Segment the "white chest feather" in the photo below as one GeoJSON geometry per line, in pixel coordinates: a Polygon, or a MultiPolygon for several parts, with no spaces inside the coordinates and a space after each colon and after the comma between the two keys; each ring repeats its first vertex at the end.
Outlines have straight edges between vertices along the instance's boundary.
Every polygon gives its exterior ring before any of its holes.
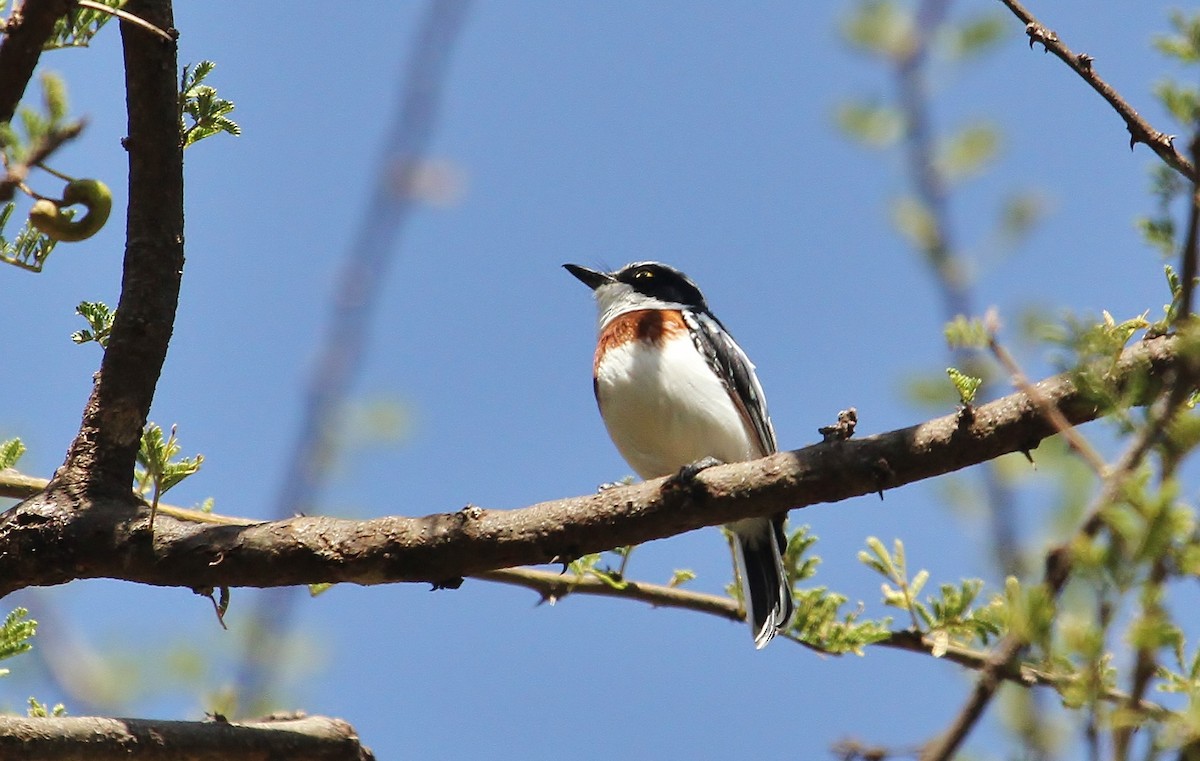
{"type": "Polygon", "coordinates": [[[743,420],[726,389],[685,336],[665,341],[660,352],[644,341],[632,341],[610,349],[597,369],[596,382],[597,398],[610,436],[626,461],[645,480],[675,473],[679,468],[709,456],[724,462],[742,461],[762,456],[748,434],[743,420]]]}

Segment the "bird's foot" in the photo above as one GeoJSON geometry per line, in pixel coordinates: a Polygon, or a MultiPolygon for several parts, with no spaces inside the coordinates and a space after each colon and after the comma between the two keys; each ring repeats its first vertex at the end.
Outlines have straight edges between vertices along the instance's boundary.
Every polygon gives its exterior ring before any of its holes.
{"type": "Polygon", "coordinates": [[[666,487],[670,488],[687,487],[691,485],[702,471],[712,467],[724,464],[721,460],[711,456],[707,456],[696,461],[683,466],[678,472],[669,478],[666,487]]]}

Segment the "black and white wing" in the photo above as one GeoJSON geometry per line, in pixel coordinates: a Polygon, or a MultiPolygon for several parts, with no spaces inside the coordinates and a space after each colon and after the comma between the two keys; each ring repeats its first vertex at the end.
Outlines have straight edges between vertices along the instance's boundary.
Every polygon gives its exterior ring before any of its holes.
{"type": "Polygon", "coordinates": [[[684,310],[683,314],[697,348],[711,367],[730,389],[732,398],[748,427],[756,436],[762,456],[773,453],[777,450],[775,433],[767,411],[764,393],[754,371],[754,365],[717,318],[707,311],[684,310]]]}

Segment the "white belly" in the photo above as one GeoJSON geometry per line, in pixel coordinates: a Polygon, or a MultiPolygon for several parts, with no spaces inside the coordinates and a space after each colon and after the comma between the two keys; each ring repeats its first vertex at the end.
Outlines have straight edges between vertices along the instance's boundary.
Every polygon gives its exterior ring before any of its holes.
{"type": "Polygon", "coordinates": [[[707,457],[729,462],[749,460],[764,455],[746,429],[746,425],[723,385],[687,338],[667,341],[661,352],[653,351],[648,343],[633,341],[609,350],[597,374],[597,396],[609,434],[623,457],[641,478],[648,479],[673,474],[682,467],[707,457]],[[669,376],[661,370],[668,365],[672,368],[669,376]]]}

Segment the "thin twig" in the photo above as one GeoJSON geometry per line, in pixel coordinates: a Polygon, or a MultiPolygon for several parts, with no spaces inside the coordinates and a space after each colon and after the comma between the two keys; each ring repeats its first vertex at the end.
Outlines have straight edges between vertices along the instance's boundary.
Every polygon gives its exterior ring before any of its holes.
{"type": "MultiPolygon", "coordinates": [[[[731,597],[697,592],[670,586],[634,581],[615,586],[598,578],[557,573],[527,568],[509,568],[477,574],[472,578],[530,589],[539,595],[542,602],[555,603],[572,594],[599,596],[643,602],[657,608],[679,609],[702,613],[737,622],[744,621],[744,609],[731,597]]],[[[932,656],[936,649],[942,653],[936,658],[976,671],[982,670],[988,662],[988,653],[954,644],[937,646],[925,636],[912,630],[894,631],[889,637],[870,646],[904,651],[932,656]]],[[[1074,677],[1050,673],[1029,664],[1018,664],[1004,670],[998,675],[1003,679],[1025,687],[1041,686],[1062,690],[1074,677]]],[[[1101,695],[1104,700],[1117,704],[1132,704],[1145,713],[1161,717],[1168,715],[1168,710],[1161,705],[1138,698],[1135,702],[1127,693],[1110,688],[1101,695]]],[[[838,655],[792,636],[787,636],[788,640],[826,655],[838,655]]]]}
{"type": "Polygon", "coordinates": [[[1117,91],[1096,73],[1093,58],[1086,54],[1073,52],[1059,37],[1055,32],[1045,27],[1017,0],[999,0],[1025,24],[1031,49],[1035,42],[1043,45],[1044,50],[1052,53],[1066,64],[1108,102],[1123,119],[1130,134],[1130,148],[1140,142],[1151,148],[1166,164],[1194,182],[1197,177],[1194,164],[1174,147],[1174,136],[1158,131],[1131,106],[1117,91]]]}
{"type": "Polygon", "coordinates": [[[59,173],[39,166],[63,145],[79,136],[86,125],[86,119],[81,119],[49,133],[33,145],[28,157],[25,161],[8,166],[5,176],[0,181],[0,202],[6,202],[12,199],[16,188],[23,187],[31,168],[36,166],[57,175],[59,173]]]}
{"type": "MultiPolygon", "coordinates": [[[[50,480],[24,474],[14,469],[0,469],[0,498],[27,499],[36,495],[45,489],[50,480]]],[[[235,526],[248,526],[265,522],[260,520],[221,515],[209,512],[159,503],[157,510],[159,514],[170,516],[182,521],[201,524],[235,526]]],[[[133,492],[134,499],[142,499],[141,493],[133,492]]]]}
{"type": "Polygon", "coordinates": [[[658,608],[684,609],[713,615],[735,621],[744,621],[744,612],[734,599],[729,597],[696,592],[676,587],[631,581],[615,586],[598,578],[551,572],[522,567],[502,569],[475,574],[471,578],[517,586],[532,590],[539,594],[543,602],[554,603],[571,594],[611,597],[639,601],[658,608]]]}
{"type": "MultiPolygon", "coordinates": [[[[1143,698],[1157,670],[1158,664],[1155,647],[1138,646],[1131,678],[1131,687],[1126,700],[1122,701],[1123,707],[1132,712],[1140,711],[1143,698]]],[[[1163,613],[1158,597],[1167,576],[1167,564],[1165,558],[1160,556],[1154,559],[1149,577],[1142,593],[1142,609],[1141,616],[1146,617],[1163,613]]],[[[1114,761],[1128,761],[1131,742],[1138,725],[1130,723],[1121,723],[1113,729],[1114,761]]]]}
{"type": "Polygon", "coordinates": [[[79,6],[106,13],[127,22],[131,23],[155,34],[168,42],[173,42],[174,38],[168,32],[141,18],[120,8],[111,7],[92,0],[75,0],[79,6]]]}
{"type": "Polygon", "coordinates": [[[1013,385],[1028,396],[1046,419],[1064,439],[1072,450],[1076,451],[1098,476],[1103,478],[1107,471],[1107,464],[1099,453],[1076,428],[1067,420],[1058,407],[1045,397],[1035,385],[1031,383],[1019,365],[1003,345],[997,340],[997,327],[998,321],[993,310],[989,310],[987,318],[988,347],[992,354],[1010,375],[1013,385]]]}
{"type": "MultiPolygon", "coordinates": [[[[1192,313],[1194,289],[1199,267],[1197,261],[1200,251],[1198,244],[1198,227],[1200,227],[1200,176],[1194,180],[1189,197],[1189,211],[1187,232],[1184,246],[1181,252],[1181,285],[1180,306],[1176,316],[1176,326],[1183,321],[1189,319],[1192,313]]],[[[1196,160],[1200,160],[1200,127],[1199,125],[1191,144],[1191,153],[1196,160]]]]}

